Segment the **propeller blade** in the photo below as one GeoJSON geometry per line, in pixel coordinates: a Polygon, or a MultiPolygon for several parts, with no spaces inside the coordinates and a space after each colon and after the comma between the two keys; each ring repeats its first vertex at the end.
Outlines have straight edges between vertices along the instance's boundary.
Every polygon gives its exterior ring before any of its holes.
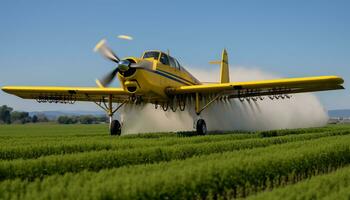
{"type": "Polygon", "coordinates": [[[120,39],[129,40],[133,40],[133,37],[132,37],[128,35],[118,35],[117,37],[120,39]]]}
{"type": "Polygon", "coordinates": [[[120,60],[117,56],[106,44],[106,40],[104,39],[103,39],[99,42],[98,42],[94,49],[95,52],[99,52],[101,55],[114,62],[118,63],[120,60]]]}
{"type": "Polygon", "coordinates": [[[108,87],[111,83],[118,72],[118,68],[115,68],[115,69],[106,75],[99,81],[97,81],[99,86],[108,87]]]}

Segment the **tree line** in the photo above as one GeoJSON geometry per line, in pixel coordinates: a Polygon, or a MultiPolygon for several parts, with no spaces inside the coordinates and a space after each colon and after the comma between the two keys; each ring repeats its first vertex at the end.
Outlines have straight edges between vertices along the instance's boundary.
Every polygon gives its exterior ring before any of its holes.
{"type": "Polygon", "coordinates": [[[19,124],[31,123],[44,122],[56,122],[60,124],[78,124],[76,123],[85,124],[91,124],[104,123],[108,120],[107,116],[96,116],[90,115],[68,116],[59,116],[57,119],[51,120],[44,114],[41,113],[30,116],[28,112],[18,111],[16,111],[12,108],[6,105],[2,105],[0,108],[0,124],[10,124],[14,123],[19,124]]]}
{"type": "Polygon", "coordinates": [[[41,114],[30,116],[28,112],[16,111],[11,107],[9,107],[6,105],[2,105],[0,108],[0,125],[2,122],[2,124],[21,123],[21,124],[28,123],[47,122],[49,121],[47,117],[43,114],[41,114]]]}
{"type": "Polygon", "coordinates": [[[103,123],[107,122],[108,118],[106,116],[102,116],[84,115],[80,115],[78,116],[60,116],[57,118],[57,122],[60,124],[78,124],[76,123],[85,124],[94,124],[103,123]]]}

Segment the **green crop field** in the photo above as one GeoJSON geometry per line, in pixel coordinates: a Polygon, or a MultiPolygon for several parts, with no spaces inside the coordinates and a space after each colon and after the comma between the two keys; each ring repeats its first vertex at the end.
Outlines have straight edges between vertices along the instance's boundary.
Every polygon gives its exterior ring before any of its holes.
{"type": "Polygon", "coordinates": [[[26,125],[0,125],[0,199],[233,199],[237,198],[260,199],[350,199],[350,125],[331,125],[319,128],[253,132],[239,132],[194,136],[189,133],[163,133],[109,137],[106,125],[67,125],[45,124],[28,124],[26,125]]]}

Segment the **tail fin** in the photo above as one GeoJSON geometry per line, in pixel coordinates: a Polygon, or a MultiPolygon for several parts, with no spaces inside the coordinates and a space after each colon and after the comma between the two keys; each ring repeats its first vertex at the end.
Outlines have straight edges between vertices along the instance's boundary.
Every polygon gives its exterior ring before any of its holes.
{"type": "Polygon", "coordinates": [[[222,56],[221,61],[211,61],[208,63],[213,64],[220,64],[221,67],[220,72],[220,83],[229,83],[230,81],[229,74],[229,70],[228,57],[226,49],[225,48],[222,52],[222,56]]]}
{"type": "Polygon", "coordinates": [[[225,48],[222,52],[221,64],[220,77],[220,82],[223,83],[228,83],[230,82],[229,71],[228,57],[226,49],[225,48]]]}

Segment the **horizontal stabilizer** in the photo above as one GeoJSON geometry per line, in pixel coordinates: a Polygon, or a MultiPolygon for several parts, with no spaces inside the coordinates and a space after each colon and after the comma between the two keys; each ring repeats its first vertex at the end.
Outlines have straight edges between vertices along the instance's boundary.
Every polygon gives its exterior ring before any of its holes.
{"type": "Polygon", "coordinates": [[[221,64],[221,61],[210,61],[209,64],[221,64]]]}

